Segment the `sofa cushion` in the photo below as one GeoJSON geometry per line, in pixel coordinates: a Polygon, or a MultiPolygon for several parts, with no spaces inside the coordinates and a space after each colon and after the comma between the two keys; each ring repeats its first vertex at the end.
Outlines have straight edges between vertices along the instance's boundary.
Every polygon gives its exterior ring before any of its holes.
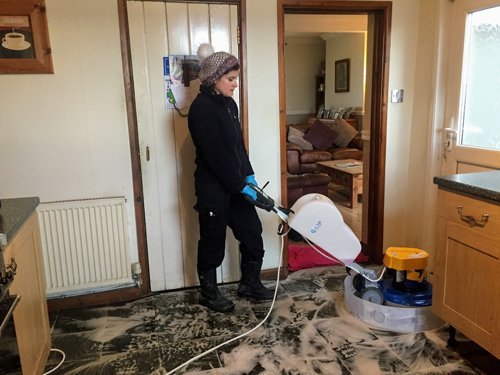
{"type": "Polygon", "coordinates": [[[313,150],[311,151],[303,151],[300,155],[300,163],[305,164],[310,163],[314,163],[320,161],[332,160],[332,156],[331,152],[327,151],[319,151],[313,150]]]}
{"type": "Polygon", "coordinates": [[[325,150],[329,149],[332,145],[334,141],[338,136],[335,130],[332,129],[321,121],[317,119],[311,126],[309,130],[304,134],[304,139],[310,142],[316,150],[325,150]]]}
{"type": "Polygon", "coordinates": [[[363,160],[363,151],[355,148],[338,148],[336,149],[332,149],[331,152],[333,161],[334,160],[348,159],[363,160]]]}
{"type": "Polygon", "coordinates": [[[361,150],[363,150],[363,141],[360,135],[357,135],[351,140],[347,146],[349,148],[355,148],[361,150]]]}
{"type": "Polygon", "coordinates": [[[341,147],[347,147],[350,142],[359,134],[357,130],[343,119],[339,118],[337,121],[333,122],[328,125],[336,134],[336,136],[333,142],[336,146],[341,147]]]}
{"type": "Polygon", "coordinates": [[[295,144],[299,146],[304,150],[311,150],[313,149],[313,145],[308,141],[304,139],[304,132],[301,131],[291,126],[288,129],[288,135],[287,140],[290,142],[295,144]]]}
{"type": "Polygon", "coordinates": [[[324,173],[306,173],[298,175],[288,175],[287,180],[288,188],[307,187],[313,186],[328,185],[331,181],[331,177],[324,173]]]}

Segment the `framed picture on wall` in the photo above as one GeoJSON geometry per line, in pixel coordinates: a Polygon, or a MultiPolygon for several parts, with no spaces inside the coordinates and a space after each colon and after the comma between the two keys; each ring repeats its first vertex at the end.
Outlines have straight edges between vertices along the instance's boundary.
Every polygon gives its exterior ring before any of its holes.
{"type": "Polygon", "coordinates": [[[0,74],[39,73],[53,73],[53,69],[51,51],[49,40],[47,21],[45,4],[45,0],[0,0],[0,74]]]}
{"type": "Polygon", "coordinates": [[[350,74],[350,59],[343,59],[335,61],[335,92],[349,92],[350,74]]]}

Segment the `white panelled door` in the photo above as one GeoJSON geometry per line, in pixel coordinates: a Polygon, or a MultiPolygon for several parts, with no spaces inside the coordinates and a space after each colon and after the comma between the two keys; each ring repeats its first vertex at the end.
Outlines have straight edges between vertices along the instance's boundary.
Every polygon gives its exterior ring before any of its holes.
{"type": "MultiPolygon", "coordinates": [[[[172,55],[196,55],[200,43],[210,43],[216,51],[226,51],[238,56],[237,32],[238,26],[237,7],[232,5],[147,1],[129,1],[127,5],[132,59],[143,185],[149,265],[152,291],[166,290],[197,285],[196,262],[198,231],[197,215],[193,208],[195,202],[193,174],[194,170],[194,148],[188,130],[186,116],[187,108],[182,109],[181,114],[174,110],[165,108],[163,58],[172,55]]],[[[235,281],[239,279],[239,254],[236,240],[229,234],[226,249],[226,257],[219,273],[219,281],[235,281]]]]}
{"type": "Polygon", "coordinates": [[[455,0],[451,6],[449,44],[450,48],[448,67],[447,92],[445,114],[443,154],[442,175],[500,169],[500,104],[498,97],[500,86],[500,0],[455,0]]]}

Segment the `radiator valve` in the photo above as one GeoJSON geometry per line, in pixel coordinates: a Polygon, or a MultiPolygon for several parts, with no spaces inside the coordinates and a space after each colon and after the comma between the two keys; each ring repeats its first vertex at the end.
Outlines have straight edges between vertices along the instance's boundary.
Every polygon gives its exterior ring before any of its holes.
{"type": "Polygon", "coordinates": [[[140,287],[141,285],[141,275],[142,271],[141,266],[139,262],[136,262],[131,264],[131,272],[133,280],[135,280],[137,286],[140,287]]]}

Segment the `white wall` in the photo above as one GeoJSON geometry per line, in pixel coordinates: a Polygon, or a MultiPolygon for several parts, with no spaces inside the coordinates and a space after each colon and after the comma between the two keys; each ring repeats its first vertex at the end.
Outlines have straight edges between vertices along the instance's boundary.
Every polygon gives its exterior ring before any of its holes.
{"type": "Polygon", "coordinates": [[[327,40],[326,48],[325,105],[326,109],[351,107],[363,109],[364,93],[365,65],[365,33],[339,33],[334,37],[327,40]],[[340,93],[335,92],[335,60],[350,59],[350,84],[349,91],[340,93]]]}
{"type": "Polygon", "coordinates": [[[410,220],[410,224],[408,240],[409,245],[419,246],[430,252],[430,266],[428,270],[432,271],[435,247],[435,237],[437,194],[437,186],[431,183],[433,177],[441,175],[442,149],[442,130],[444,126],[444,103],[446,95],[445,89],[448,66],[448,56],[449,34],[454,31],[449,28],[451,9],[455,4],[447,0],[421,0],[421,10],[418,55],[419,61],[433,61],[435,64],[417,64],[416,71],[416,96],[415,107],[424,109],[414,111],[414,117],[413,121],[415,130],[412,134],[412,143],[419,153],[411,158],[410,169],[422,171],[424,162],[419,161],[419,156],[423,154],[427,155],[424,175],[409,176],[410,184],[415,183],[416,190],[410,190],[410,194],[416,197],[420,197],[422,192],[422,198],[412,200],[412,206],[409,210],[417,209],[418,216],[414,223],[425,222],[420,232],[410,220]],[[419,124],[428,124],[424,133],[417,137],[419,124]],[[423,178],[423,183],[417,184],[419,178],[423,178]]]}
{"type": "MultiPolygon", "coordinates": [[[[247,56],[248,98],[250,158],[258,180],[262,186],[266,181],[270,182],[266,190],[267,194],[276,198],[280,197],[280,166],[279,107],[278,57],[277,38],[277,6],[275,1],[263,0],[246,1],[247,9],[247,26],[248,30],[247,49],[247,56]]],[[[259,210],[264,230],[263,234],[266,253],[264,260],[264,268],[274,268],[278,265],[280,246],[280,239],[276,234],[280,222],[275,215],[259,210]]]]}
{"type": "Polygon", "coordinates": [[[389,94],[392,89],[404,89],[404,103],[391,103],[389,98],[387,125],[386,171],[384,229],[384,249],[390,246],[406,246],[407,235],[408,207],[409,202],[416,198],[408,195],[408,175],[411,155],[410,150],[410,138],[412,127],[412,114],[413,110],[416,61],[416,54],[418,39],[418,33],[419,1],[405,2],[400,0],[393,3],[390,55],[389,94]]]}
{"type": "Polygon", "coordinates": [[[123,78],[116,1],[91,0],[87,1],[46,0],[48,27],[53,56],[54,74],[14,74],[0,75],[0,158],[1,162],[0,185],[0,198],[31,196],[39,196],[41,201],[48,201],[113,196],[126,196],[128,210],[132,260],[136,260],[137,256],[128,129],[125,107],[123,78]]]}
{"type": "Polygon", "coordinates": [[[325,61],[326,45],[325,41],[318,37],[291,37],[286,39],[284,50],[285,76],[287,77],[286,84],[286,109],[287,115],[316,114],[316,76],[320,74],[321,65],[321,61],[325,61]]]}

